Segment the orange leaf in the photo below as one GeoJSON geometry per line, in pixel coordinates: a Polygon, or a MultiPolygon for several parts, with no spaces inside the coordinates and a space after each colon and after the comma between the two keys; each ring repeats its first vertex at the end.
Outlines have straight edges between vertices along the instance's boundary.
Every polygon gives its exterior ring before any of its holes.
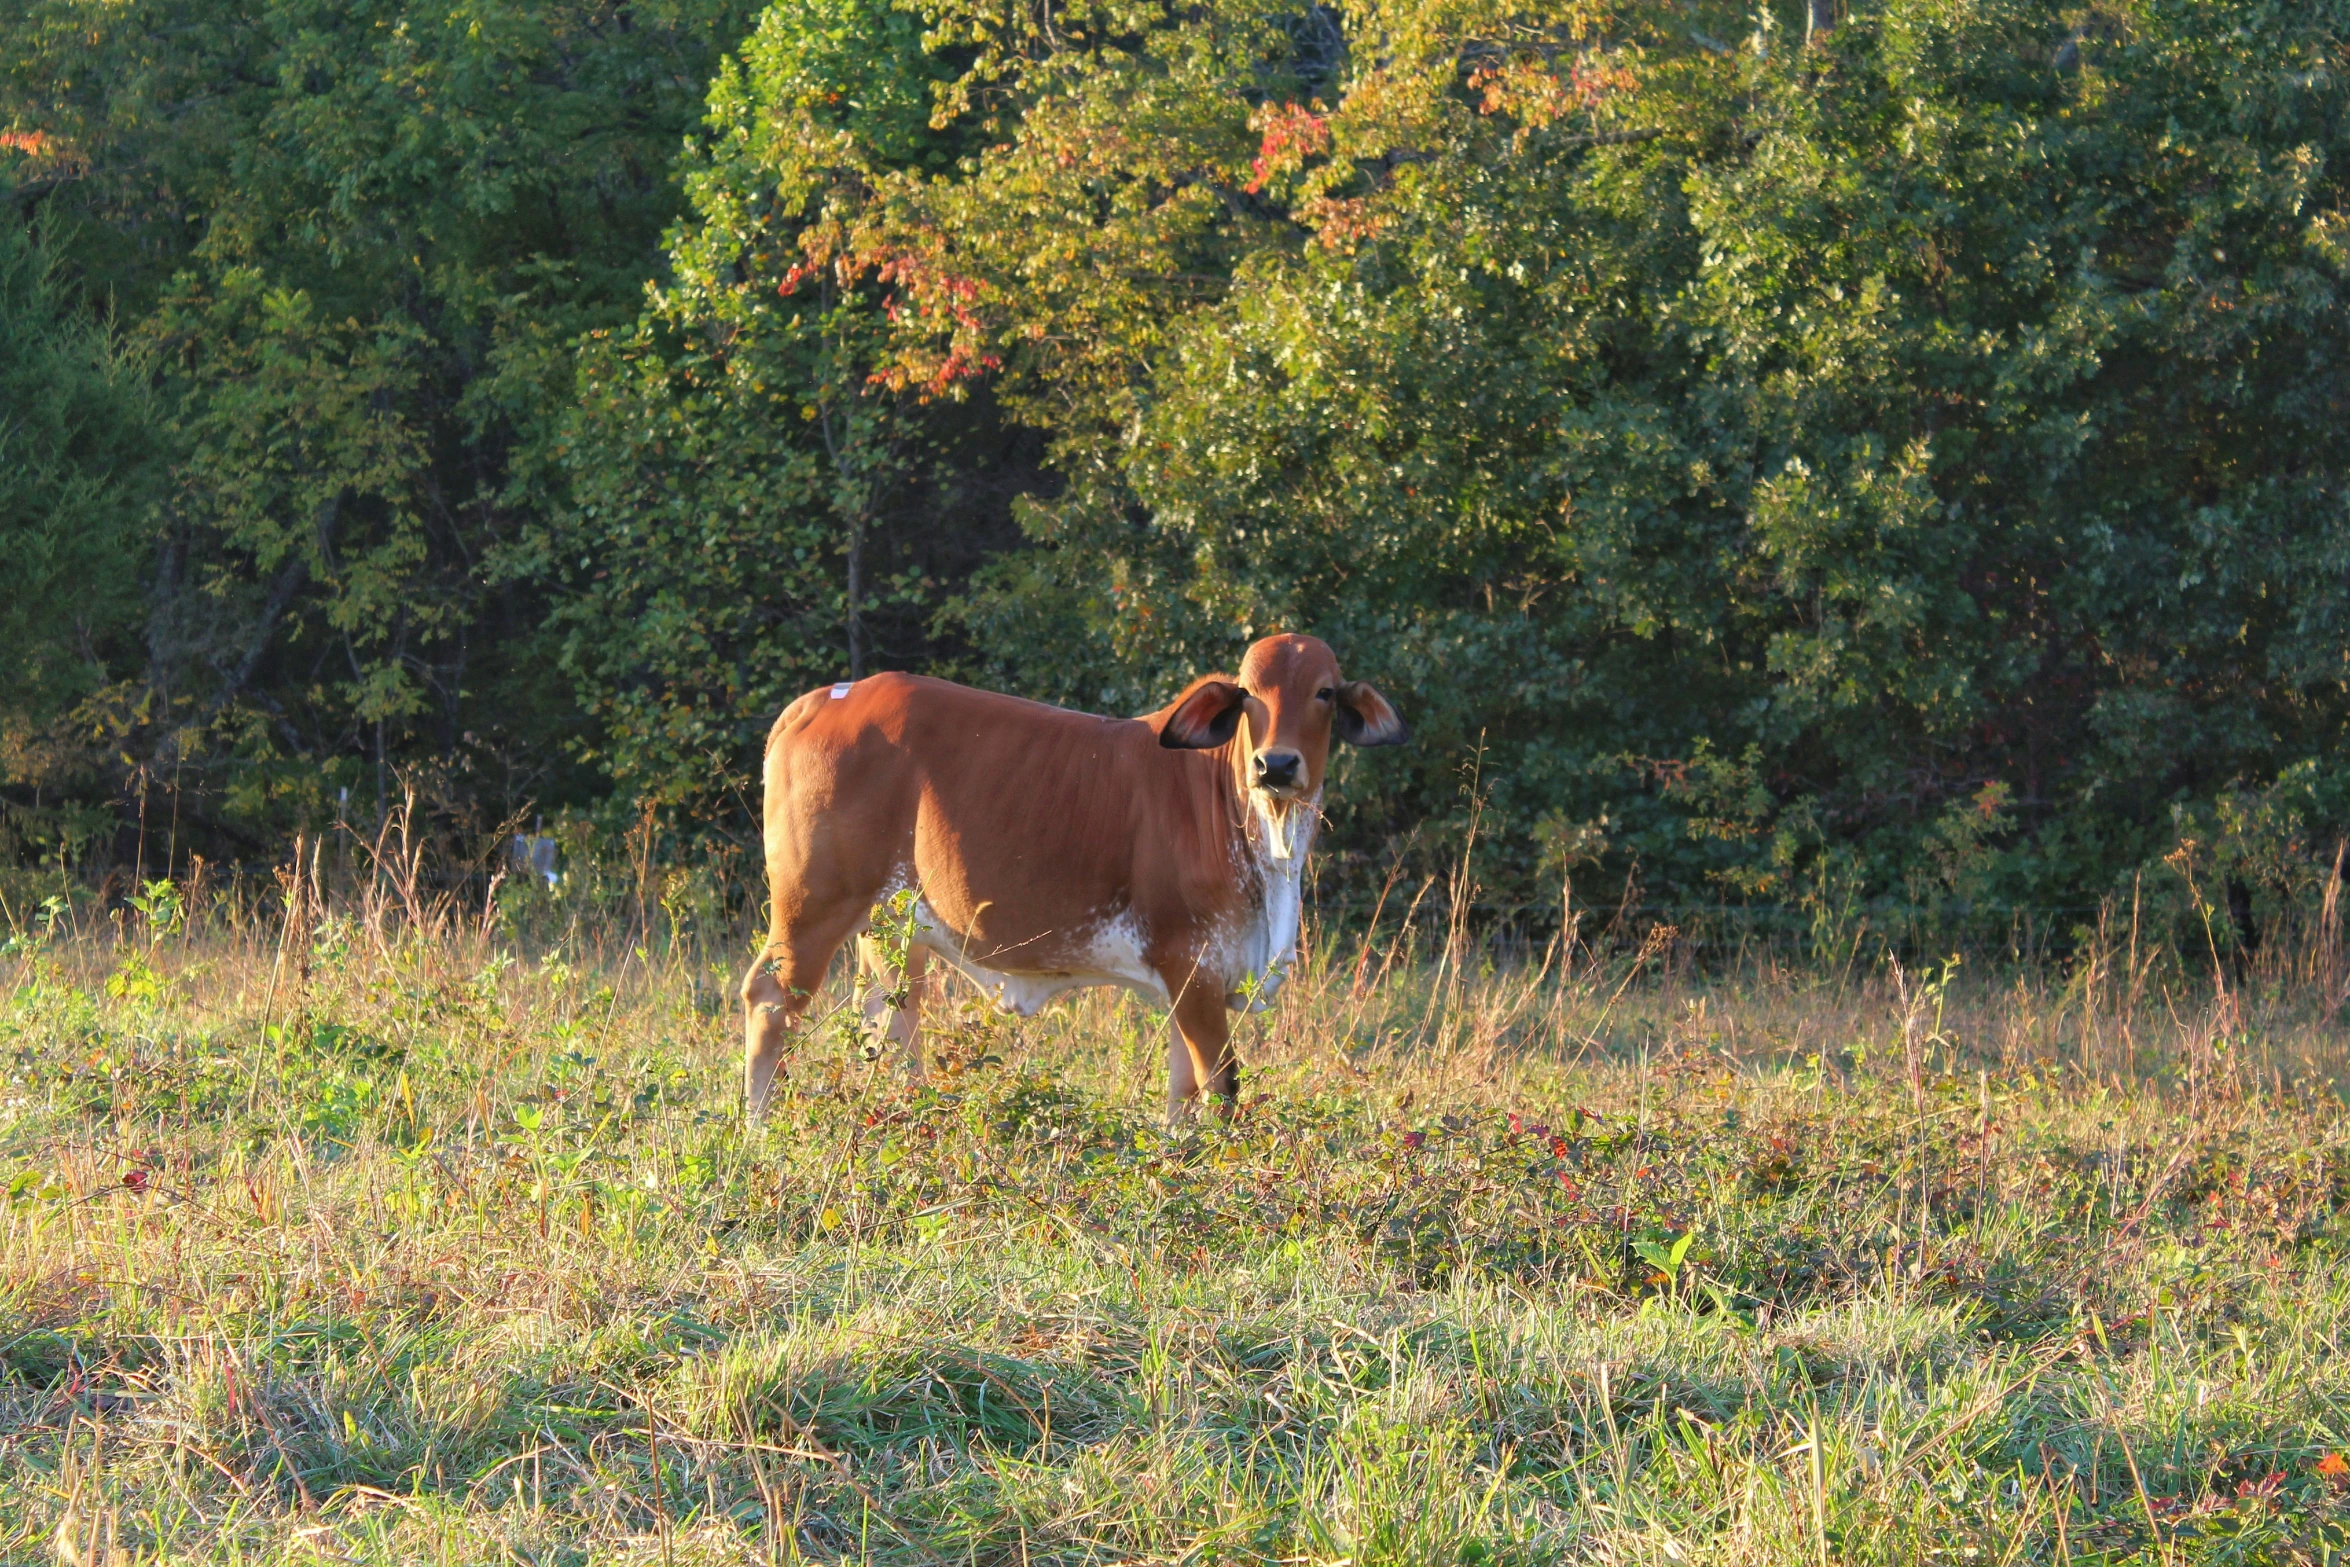
{"type": "Polygon", "coordinates": [[[2333,1451],[2323,1456],[2316,1465],[2316,1474],[2330,1479],[2338,1480],[2350,1477],[2350,1460],[2341,1451],[2333,1451]]]}

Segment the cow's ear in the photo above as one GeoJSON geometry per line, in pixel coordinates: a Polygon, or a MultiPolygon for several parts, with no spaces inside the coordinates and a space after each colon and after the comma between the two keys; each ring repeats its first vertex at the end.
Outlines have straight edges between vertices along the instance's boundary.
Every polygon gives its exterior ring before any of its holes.
{"type": "Polygon", "coordinates": [[[1373,687],[1364,681],[1344,683],[1337,692],[1336,724],[1339,737],[1355,746],[1372,747],[1403,744],[1409,737],[1409,730],[1389,702],[1373,687]]]}
{"type": "Polygon", "coordinates": [[[1195,681],[1166,713],[1158,728],[1161,747],[1180,749],[1209,749],[1226,743],[1234,736],[1244,711],[1246,692],[1230,680],[1211,676],[1195,681]]]}

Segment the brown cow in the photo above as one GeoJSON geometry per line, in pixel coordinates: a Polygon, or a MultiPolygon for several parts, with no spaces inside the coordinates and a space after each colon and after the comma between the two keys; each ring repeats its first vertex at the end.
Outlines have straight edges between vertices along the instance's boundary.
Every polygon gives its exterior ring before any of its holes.
{"type": "MultiPolygon", "coordinates": [[[[765,758],[764,838],[773,909],[769,943],[745,978],[747,1099],[754,1118],[764,1109],[788,1039],[844,940],[866,931],[877,904],[912,890],[908,980],[888,1029],[912,1074],[922,1071],[917,1032],[925,957],[936,956],[1012,1011],[1028,1016],[1066,989],[1122,984],[1171,1009],[1169,1114],[1185,1114],[1203,1085],[1230,1102],[1238,1093],[1226,1008],[1261,1008],[1278,988],[1298,937],[1302,868],[1313,837],[1333,734],[1363,747],[1401,743],[1408,732],[1388,702],[1367,683],[1342,681],[1333,652],[1316,638],[1280,634],[1251,645],[1237,678],[1201,677],[1168,707],[1139,719],[1102,718],[922,677],[888,673],[811,692],[788,705],[770,733],[765,758]]],[[[890,1004],[879,986],[867,998],[874,1018],[890,1004]]],[[[873,942],[861,943],[868,969],[879,966],[873,942]]]]}

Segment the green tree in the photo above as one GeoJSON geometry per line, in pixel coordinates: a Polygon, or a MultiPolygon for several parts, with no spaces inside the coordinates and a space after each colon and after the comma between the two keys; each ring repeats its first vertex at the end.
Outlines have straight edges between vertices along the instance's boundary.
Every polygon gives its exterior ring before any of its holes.
{"type": "Polygon", "coordinates": [[[893,362],[891,316],[905,293],[935,286],[917,258],[872,246],[863,211],[873,187],[898,172],[951,168],[960,134],[931,124],[931,86],[943,79],[910,15],[861,0],[795,0],[774,6],[711,86],[706,132],[683,166],[690,213],[668,236],[668,272],[633,330],[590,339],[580,359],[578,401],[555,445],[570,497],[513,567],[562,581],[563,660],[599,725],[594,756],[629,798],[653,798],[707,821],[740,822],[755,796],[759,741],[781,705],[813,683],[936,657],[926,623],[931,572],[969,544],[954,535],[982,523],[947,471],[953,447],[975,424],[955,396],[978,364],[938,364],[913,377],[893,362]]]}
{"type": "Polygon", "coordinates": [[[136,0],[95,10],[60,0],[0,4],[0,125],[68,171],[40,199],[60,253],[153,353],[173,442],[160,548],[122,565],[157,605],[142,657],[115,666],[122,755],[176,758],[208,804],[190,809],[257,844],[290,814],[318,815],[338,781],[381,799],[388,767],[404,759],[477,769],[475,787],[494,795],[546,787],[570,709],[539,627],[545,598],[530,583],[492,580],[484,562],[544,506],[526,454],[560,404],[578,334],[627,319],[678,197],[665,172],[718,54],[749,26],[750,8],[713,0],[653,4],[318,5],[314,0],[136,0]]]}
{"type": "MultiPolygon", "coordinates": [[[[0,783],[56,791],[89,781],[93,761],[84,737],[91,718],[82,708],[109,686],[112,668],[135,655],[146,611],[139,567],[150,556],[163,474],[155,451],[161,426],[140,358],[82,310],[50,257],[0,193],[0,783]]],[[[0,824],[18,840],[48,847],[59,824],[50,813],[28,811],[0,824]]]]}
{"type": "Polygon", "coordinates": [[[1483,740],[1495,886],[1527,890],[1550,828],[1609,817],[1608,883],[1632,868],[1668,899],[1801,898],[1847,878],[1894,904],[2079,903],[2168,842],[2172,808],[2341,749],[2344,474],[2328,422],[2344,397],[2343,146],[2342,7],[2142,3],[2091,16],[2028,0],[1883,4],[1805,38],[1802,11],[1745,30],[1681,8],[1434,6],[1415,1],[1348,12],[1346,66],[1327,100],[1278,82],[1280,18],[1239,8],[1163,19],[1130,51],[1038,44],[986,84],[1022,106],[968,177],[903,189],[908,229],[936,234],[941,267],[981,281],[980,328],[925,321],[926,341],[1003,354],[1022,411],[1049,424],[1068,491],[1029,514],[1038,553],[999,568],[968,607],[1015,681],[1077,695],[1069,671],[1121,670],[1138,690],[1276,623],[1314,627],[1414,705],[1419,763],[1346,788],[1357,831],[1463,816],[1457,767],[1483,740]]]}
{"type": "Polygon", "coordinates": [[[1453,853],[1482,809],[1478,875],[1495,901],[1580,896],[1787,907],[1799,928],[2004,926],[2004,908],[2087,903],[2191,833],[2236,845],[2208,863],[2270,886],[2348,827],[2349,476],[2336,428],[2350,395],[2347,0],[1890,0],[1850,7],[1583,0],[1204,1],[786,1],[749,22],[718,6],[331,9],[287,0],[0,0],[0,167],[93,308],[107,302],[156,375],[159,481],[125,471],[74,545],[121,563],[72,660],[46,606],[10,635],[53,651],[20,733],[72,711],[109,756],[195,755],[238,821],[268,824],[402,756],[507,766],[509,793],[591,762],[605,785],[717,823],[746,821],[759,735],[796,689],[875,666],[936,668],[1095,708],[1136,710],[1275,624],[1317,630],[1412,711],[1417,747],[1349,765],[1330,842],[1344,854],[1453,853]]]}

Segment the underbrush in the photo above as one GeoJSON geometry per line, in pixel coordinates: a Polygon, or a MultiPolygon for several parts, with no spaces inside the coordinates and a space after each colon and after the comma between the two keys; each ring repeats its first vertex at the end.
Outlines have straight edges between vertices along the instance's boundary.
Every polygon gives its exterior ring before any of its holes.
{"type": "Polygon", "coordinates": [[[812,1027],[766,1127],[740,1124],[730,965],[620,937],[608,951],[306,911],[288,927],[184,918],[16,943],[0,1008],[0,1555],[8,1560],[1176,1562],[2331,1562],[2350,1541],[2350,1280],[2339,1265],[2350,1164],[2333,1024],[2290,996],[2106,995],[2093,986],[1883,972],[1831,984],[1764,967],[1706,980],[1653,951],[1496,974],[1322,952],[1275,1011],[1242,1031],[1250,1095],[1238,1117],[1170,1129],[1159,1115],[1165,1024],[1134,1001],[1098,994],[1023,1024],[958,1007],[937,1018],[924,1086],[877,1068],[837,1020],[812,1027]]]}

